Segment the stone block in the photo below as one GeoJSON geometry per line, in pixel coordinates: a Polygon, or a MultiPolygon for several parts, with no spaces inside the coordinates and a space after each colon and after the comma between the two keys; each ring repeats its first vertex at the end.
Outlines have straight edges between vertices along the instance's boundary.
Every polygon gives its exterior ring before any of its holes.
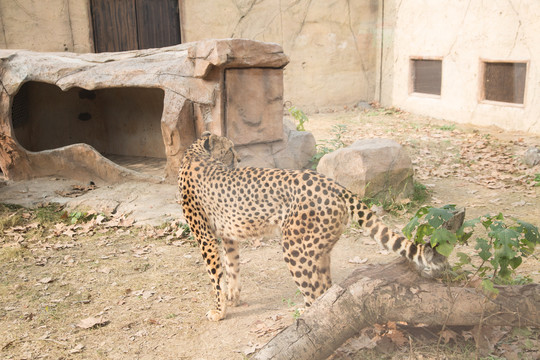
{"type": "Polygon", "coordinates": [[[285,142],[284,139],[285,146],[279,143],[274,144],[274,146],[281,149],[273,154],[275,162],[277,168],[298,169],[309,168],[313,157],[316,151],[316,142],[312,133],[305,131],[290,130],[285,142]]]}
{"type": "Polygon", "coordinates": [[[275,163],[274,159],[272,155],[272,148],[271,144],[255,144],[248,146],[235,146],[240,161],[238,164],[239,167],[249,167],[247,166],[258,167],[271,168],[275,167],[275,163]]]}
{"type": "Polygon", "coordinates": [[[370,197],[382,200],[409,197],[413,191],[413,167],[409,157],[401,145],[391,139],[366,139],[357,141],[350,146],[333,152],[322,157],[316,170],[335,180],[340,184],[362,197],[370,197]]]}
{"type": "Polygon", "coordinates": [[[282,112],[283,106],[283,69],[250,68],[248,69],[226,69],[225,74],[226,102],[226,136],[237,145],[245,145],[282,140],[283,130],[282,112]]]}

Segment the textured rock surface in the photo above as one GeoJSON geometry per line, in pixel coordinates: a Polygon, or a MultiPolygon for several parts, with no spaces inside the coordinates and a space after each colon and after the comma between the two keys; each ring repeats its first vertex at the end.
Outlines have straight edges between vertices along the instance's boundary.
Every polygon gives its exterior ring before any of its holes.
{"type": "Polygon", "coordinates": [[[358,195],[381,199],[407,197],[411,195],[413,190],[413,170],[411,161],[402,146],[392,140],[386,139],[367,139],[354,142],[351,146],[337,150],[322,157],[316,170],[332,178],[358,195]]]}
{"type": "Polygon", "coordinates": [[[532,167],[538,164],[540,164],[540,149],[536,147],[531,147],[526,150],[526,151],[523,158],[524,163],[530,167],[532,167]]]}
{"type": "MultiPolygon", "coordinates": [[[[276,166],[274,144],[284,143],[278,158],[291,157],[290,161],[278,160],[276,164],[297,168],[306,163],[306,147],[314,147],[314,142],[307,134],[289,139],[290,132],[284,132],[282,119],[283,103],[283,68],[289,61],[278,44],[239,39],[223,39],[189,43],[165,48],[100,54],[44,53],[15,50],[0,50],[0,138],[0,168],[6,177],[13,180],[53,175],[86,180],[117,182],[127,179],[146,180],[146,177],[118,166],[102,157],[101,152],[129,156],[157,156],[121,152],[124,148],[141,146],[160,147],[148,150],[150,154],[160,154],[167,160],[164,177],[174,183],[183,152],[203,130],[228,136],[252,158],[247,161],[256,166],[276,166]],[[36,137],[46,137],[40,129],[48,129],[37,113],[48,113],[47,100],[43,101],[43,94],[59,88],[55,100],[67,96],[65,114],[53,113],[45,119],[57,129],[52,131],[57,136],[66,136],[61,148],[53,141],[48,144],[40,140],[38,147],[30,150],[21,145],[17,135],[24,137],[27,144],[35,144],[36,137]],[[15,97],[23,86],[28,94],[41,101],[43,111],[29,111],[28,119],[19,123],[12,121],[12,105],[15,97]],[[149,95],[164,108],[155,106],[146,112],[158,115],[157,131],[150,140],[145,114],[135,122],[138,112],[131,109],[145,103],[149,95]],[[117,113],[107,107],[118,102],[118,94],[124,94],[122,113],[117,113]],[[130,103],[128,94],[139,94],[130,103]],[[113,89],[130,88],[126,92],[113,89]],[[116,133],[110,136],[111,127],[116,133]],[[297,159],[296,150],[302,156],[297,159]],[[80,108],[73,107],[75,101],[80,108]]],[[[28,108],[38,100],[23,105],[28,108]]]]}
{"type": "Polygon", "coordinates": [[[262,144],[258,144],[254,146],[244,146],[236,147],[241,161],[238,166],[274,167],[290,169],[300,169],[309,167],[312,159],[316,151],[316,142],[314,136],[310,132],[302,131],[297,131],[293,123],[285,119],[283,126],[283,131],[282,140],[275,142],[262,144]]]}

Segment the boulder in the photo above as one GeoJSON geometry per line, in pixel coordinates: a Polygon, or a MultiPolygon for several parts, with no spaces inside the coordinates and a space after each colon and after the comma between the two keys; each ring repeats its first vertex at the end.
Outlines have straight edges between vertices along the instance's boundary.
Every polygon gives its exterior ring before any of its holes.
{"type": "Polygon", "coordinates": [[[413,182],[413,167],[409,157],[401,145],[391,139],[363,139],[355,142],[348,147],[337,150],[322,157],[317,168],[317,171],[335,180],[340,184],[362,197],[369,197],[383,200],[411,197],[414,189],[413,182]]]}
{"type": "Polygon", "coordinates": [[[526,151],[524,155],[523,160],[526,165],[530,167],[536,166],[536,165],[540,164],[540,149],[536,147],[531,147],[526,150],[526,151]]]}
{"type": "Polygon", "coordinates": [[[272,154],[272,148],[271,144],[265,143],[267,144],[257,144],[249,146],[235,146],[238,156],[239,160],[238,167],[246,167],[251,166],[256,167],[271,168],[275,167],[275,163],[272,154]]]}
{"type": "Polygon", "coordinates": [[[297,131],[294,123],[289,120],[284,120],[284,140],[276,143],[272,144],[273,152],[273,156],[275,161],[276,167],[280,168],[297,169],[301,169],[310,167],[312,159],[316,152],[316,142],[312,133],[305,131],[297,131]]]}
{"type": "Polygon", "coordinates": [[[286,119],[283,124],[283,131],[282,140],[270,143],[247,146],[237,146],[236,148],[241,161],[239,167],[251,166],[260,167],[274,167],[288,169],[300,169],[307,168],[311,165],[311,161],[316,151],[316,142],[312,133],[305,131],[297,131],[295,125],[290,121],[286,119]]]}

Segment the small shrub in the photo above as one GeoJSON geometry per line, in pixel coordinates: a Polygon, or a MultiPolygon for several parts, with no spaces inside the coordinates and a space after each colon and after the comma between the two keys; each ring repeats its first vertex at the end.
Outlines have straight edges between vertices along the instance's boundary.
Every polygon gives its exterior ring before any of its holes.
{"type": "Polygon", "coordinates": [[[305,129],[304,124],[309,121],[309,120],[305,113],[300,109],[294,106],[293,106],[288,109],[288,110],[291,115],[298,123],[297,127],[296,125],[296,130],[301,131],[305,131],[305,129]]]}
{"type": "Polygon", "coordinates": [[[420,208],[403,230],[404,235],[418,243],[430,243],[440,253],[445,256],[449,256],[454,249],[455,244],[467,244],[474,236],[476,253],[472,257],[460,251],[456,254],[460,260],[453,267],[454,271],[459,271],[465,276],[473,274],[481,278],[484,290],[491,292],[496,292],[493,283],[519,283],[528,282],[527,278],[515,276],[515,270],[521,265],[523,258],[533,254],[535,245],[540,242],[540,234],[537,227],[519,219],[508,219],[501,213],[494,215],[486,215],[466,221],[455,233],[444,228],[445,223],[454,215],[455,205],[446,205],[441,208],[425,207],[420,208]],[[480,225],[484,228],[487,237],[474,234],[475,228],[480,225]]]}

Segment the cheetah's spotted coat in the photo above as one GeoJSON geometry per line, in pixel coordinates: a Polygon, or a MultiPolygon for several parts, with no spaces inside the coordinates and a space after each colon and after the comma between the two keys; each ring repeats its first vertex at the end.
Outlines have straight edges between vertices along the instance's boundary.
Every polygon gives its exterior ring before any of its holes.
{"type": "Polygon", "coordinates": [[[276,228],[281,230],[284,259],[296,284],[304,296],[305,305],[308,306],[331,286],[330,269],[330,252],[346,227],[350,216],[369,232],[372,238],[385,248],[406,257],[425,273],[430,274],[446,266],[446,258],[427,245],[415,244],[394,232],[381,222],[371,210],[352,193],[332,180],[313,171],[253,168],[236,168],[236,155],[231,141],[226,138],[206,133],[187,150],[182,162],[179,177],[179,189],[184,215],[199,246],[216,295],[216,306],[206,314],[209,319],[215,321],[222,319],[226,312],[223,271],[218,248],[218,238],[222,239],[225,252],[225,265],[228,283],[226,297],[233,305],[238,303],[240,291],[238,279],[239,267],[238,241],[266,234],[276,228]]]}

